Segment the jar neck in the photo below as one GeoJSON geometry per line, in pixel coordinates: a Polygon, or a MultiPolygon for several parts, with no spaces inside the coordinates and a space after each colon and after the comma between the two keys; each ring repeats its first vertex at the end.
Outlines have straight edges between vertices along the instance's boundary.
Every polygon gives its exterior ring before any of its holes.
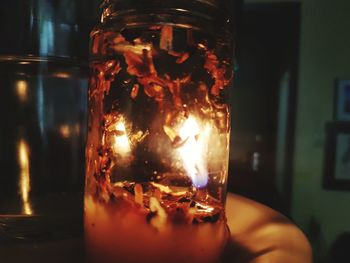
{"type": "Polygon", "coordinates": [[[231,31],[232,15],[231,8],[227,6],[230,1],[216,0],[131,0],[105,0],[101,6],[103,10],[101,20],[102,24],[106,25],[120,21],[126,24],[133,25],[141,22],[155,24],[174,24],[185,27],[195,27],[212,29],[217,28],[231,31]]]}

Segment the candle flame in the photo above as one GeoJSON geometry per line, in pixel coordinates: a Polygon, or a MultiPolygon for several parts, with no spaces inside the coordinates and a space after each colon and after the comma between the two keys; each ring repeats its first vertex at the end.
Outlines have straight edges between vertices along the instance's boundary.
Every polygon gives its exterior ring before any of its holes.
{"type": "Polygon", "coordinates": [[[184,143],[178,150],[180,154],[183,164],[188,176],[190,177],[193,183],[196,188],[202,188],[206,186],[208,182],[208,172],[206,166],[207,153],[207,149],[208,141],[210,133],[210,126],[206,125],[202,131],[194,117],[190,116],[184,123],[180,130],[179,135],[184,143]]]}
{"type": "Polygon", "coordinates": [[[21,196],[23,204],[22,212],[27,215],[29,215],[33,214],[33,213],[29,199],[30,185],[30,176],[29,155],[29,148],[25,140],[21,139],[18,144],[18,155],[20,171],[19,192],[21,196]]]}
{"type": "Polygon", "coordinates": [[[114,134],[114,138],[113,151],[122,155],[123,156],[130,154],[131,150],[131,149],[128,137],[126,131],[126,129],[125,124],[123,119],[121,119],[117,122],[115,123],[113,128],[114,134]]]}

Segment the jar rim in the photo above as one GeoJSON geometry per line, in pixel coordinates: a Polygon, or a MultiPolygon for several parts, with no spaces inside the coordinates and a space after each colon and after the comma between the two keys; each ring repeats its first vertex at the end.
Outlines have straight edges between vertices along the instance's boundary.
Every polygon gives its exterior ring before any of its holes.
{"type": "MultiPolygon", "coordinates": [[[[219,6],[219,1],[221,0],[189,0],[189,1],[202,3],[203,4],[210,5],[210,6],[218,8],[219,6]]],[[[103,0],[103,2],[101,4],[101,8],[104,8],[110,5],[110,4],[117,3],[125,2],[127,0],[103,0]]]]}
{"type": "Polygon", "coordinates": [[[233,17],[232,9],[234,7],[230,4],[232,0],[104,0],[100,6],[102,10],[101,22],[104,23],[109,20],[128,13],[145,13],[149,14],[151,12],[165,12],[168,10],[176,11],[182,13],[188,12],[196,16],[203,17],[208,20],[213,21],[213,20],[225,22],[228,19],[233,17]]]}

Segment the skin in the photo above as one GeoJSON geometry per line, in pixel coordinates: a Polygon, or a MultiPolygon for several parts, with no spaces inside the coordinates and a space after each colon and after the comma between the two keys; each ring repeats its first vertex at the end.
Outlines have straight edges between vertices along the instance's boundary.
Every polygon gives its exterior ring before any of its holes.
{"type": "Polygon", "coordinates": [[[309,243],[307,239],[300,229],[293,224],[290,220],[273,210],[267,207],[246,198],[232,194],[228,194],[226,206],[227,221],[230,231],[230,239],[222,258],[223,263],[233,262],[238,263],[242,262],[263,263],[312,263],[312,251],[309,243]]]}

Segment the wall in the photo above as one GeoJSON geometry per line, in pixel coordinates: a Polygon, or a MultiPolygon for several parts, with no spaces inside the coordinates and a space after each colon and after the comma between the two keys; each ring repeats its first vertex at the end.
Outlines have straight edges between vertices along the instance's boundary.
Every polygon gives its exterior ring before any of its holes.
{"type": "Polygon", "coordinates": [[[252,3],[256,4],[265,3],[283,3],[298,2],[302,2],[306,0],[244,0],[244,3],[248,3],[246,4],[252,3]]]}
{"type": "MultiPolygon", "coordinates": [[[[296,131],[293,176],[292,217],[305,232],[310,235],[316,228],[310,229],[311,217],[320,226],[321,234],[317,240],[316,248],[326,251],[338,235],[344,231],[350,231],[350,192],[322,190],[322,181],[325,135],[325,123],[333,118],[334,78],[350,78],[350,36],[349,32],[350,24],[349,14],[350,8],[350,0],[301,0],[302,6],[302,11],[299,68],[299,74],[296,131]]],[[[245,3],[282,3],[291,1],[277,0],[245,0],[245,3]]],[[[315,250],[315,254],[323,253],[315,250]]]]}
{"type": "Polygon", "coordinates": [[[293,189],[292,216],[296,221],[306,232],[310,232],[310,220],[313,216],[321,228],[324,248],[328,249],[338,234],[344,231],[350,231],[350,192],[330,191],[322,189],[322,181],[325,134],[325,123],[333,118],[334,78],[350,78],[350,36],[349,32],[350,24],[349,14],[350,6],[350,0],[337,0],[333,1],[323,0],[303,0],[302,5],[301,38],[300,49],[299,82],[295,147],[293,189]]]}

